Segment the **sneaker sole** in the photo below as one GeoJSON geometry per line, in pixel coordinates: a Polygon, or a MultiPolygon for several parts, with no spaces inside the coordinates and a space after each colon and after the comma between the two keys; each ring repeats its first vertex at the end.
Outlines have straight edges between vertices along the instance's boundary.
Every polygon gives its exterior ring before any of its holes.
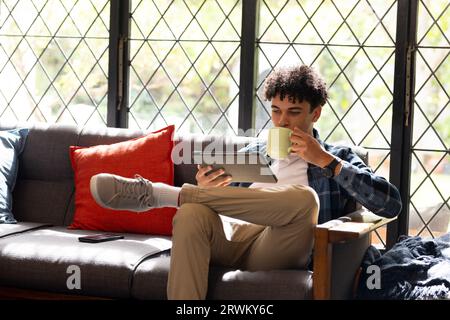
{"type": "Polygon", "coordinates": [[[101,200],[97,190],[97,180],[98,176],[96,175],[94,176],[92,176],[90,180],[90,191],[96,203],[101,207],[107,209],[112,209],[107,207],[106,207],[101,200]]]}

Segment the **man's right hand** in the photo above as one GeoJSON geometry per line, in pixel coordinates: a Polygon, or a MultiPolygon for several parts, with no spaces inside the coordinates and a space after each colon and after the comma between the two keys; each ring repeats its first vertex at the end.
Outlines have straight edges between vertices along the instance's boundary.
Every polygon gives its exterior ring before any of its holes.
{"type": "Polygon", "coordinates": [[[223,176],[225,170],[221,169],[211,172],[212,168],[213,167],[209,166],[203,167],[197,164],[198,171],[196,175],[197,185],[201,187],[215,187],[226,186],[230,184],[232,180],[230,176],[223,176]]]}

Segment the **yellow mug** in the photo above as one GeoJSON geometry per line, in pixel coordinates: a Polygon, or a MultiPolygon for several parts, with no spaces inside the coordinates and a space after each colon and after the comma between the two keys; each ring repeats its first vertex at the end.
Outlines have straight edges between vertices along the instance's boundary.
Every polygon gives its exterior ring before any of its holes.
{"type": "Polygon", "coordinates": [[[274,159],[284,159],[288,156],[291,151],[291,144],[290,137],[292,134],[292,130],[288,128],[280,127],[276,127],[270,129],[268,133],[268,138],[266,150],[269,156],[274,159]]]}

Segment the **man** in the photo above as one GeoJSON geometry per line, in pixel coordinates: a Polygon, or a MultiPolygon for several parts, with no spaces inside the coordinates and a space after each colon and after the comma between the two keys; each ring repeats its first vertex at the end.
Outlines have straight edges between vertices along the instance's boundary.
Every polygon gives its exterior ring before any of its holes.
{"type": "MultiPolygon", "coordinates": [[[[171,206],[179,208],[173,220],[173,242],[167,292],[169,299],[205,299],[207,291],[209,265],[213,264],[247,270],[261,270],[297,268],[306,268],[313,245],[313,230],[317,220],[321,223],[341,216],[347,201],[353,198],[378,215],[388,217],[396,216],[401,208],[400,196],[396,188],[383,178],[376,175],[348,148],[337,147],[321,142],[313,125],[318,121],[327,98],[327,90],[324,81],[311,67],[298,66],[276,70],[265,81],[264,97],[271,102],[273,126],[291,128],[292,152],[286,160],[272,161],[271,166],[278,179],[277,184],[254,183],[247,188],[228,186],[231,180],[220,171],[207,174],[210,168],[199,168],[196,176],[197,186],[185,184],[180,188],[152,182],[142,178],[132,179],[106,174],[95,175],[91,180],[91,191],[98,204],[107,208],[124,210],[145,211],[152,207],[171,206]]],[[[244,151],[265,150],[265,145],[251,144],[244,151]]]]}

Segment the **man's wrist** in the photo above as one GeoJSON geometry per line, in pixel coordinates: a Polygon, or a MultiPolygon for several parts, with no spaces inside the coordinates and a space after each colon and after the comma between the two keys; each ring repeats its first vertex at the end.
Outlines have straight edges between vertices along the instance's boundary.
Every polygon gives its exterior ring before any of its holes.
{"type": "Polygon", "coordinates": [[[329,170],[333,170],[331,174],[332,174],[332,178],[340,174],[343,165],[342,164],[342,160],[339,158],[331,154],[327,154],[330,156],[322,158],[324,159],[321,162],[321,168],[323,169],[327,168],[329,170]]]}
{"type": "Polygon", "coordinates": [[[324,154],[319,161],[318,164],[319,167],[324,168],[332,162],[335,158],[334,156],[327,152],[324,152],[324,154]]]}

